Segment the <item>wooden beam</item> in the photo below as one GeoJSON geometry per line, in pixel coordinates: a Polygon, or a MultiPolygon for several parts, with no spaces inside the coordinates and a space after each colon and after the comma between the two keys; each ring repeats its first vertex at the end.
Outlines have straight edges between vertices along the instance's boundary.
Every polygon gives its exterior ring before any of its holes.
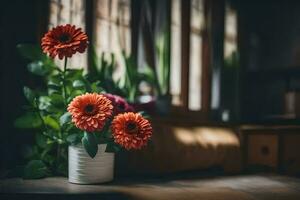
{"type": "Polygon", "coordinates": [[[131,53],[134,57],[136,60],[138,53],[138,45],[139,29],[141,22],[141,7],[142,1],[138,0],[131,0],[131,18],[130,22],[131,30],[131,53]]]}
{"type": "Polygon", "coordinates": [[[206,115],[208,119],[209,114],[211,102],[211,46],[209,34],[209,28],[210,28],[209,24],[210,22],[209,15],[211,7],[211,1],[209,0],[205,0],[204,3],[204,28],[202,37],[203,41],[202,45],[202,56],[201,54],[202,60],[202,77],[201,83],[202,81],[201,96],[201,111],[203,111],[206,115]]]}
{"type": "Polygon", "coordinates": [[[209,26],[211,27],[210,31],[211,39],[211,52],[212,80],[211,84],[212,88],[211,104],[211,108],[216,111],[216,114],[219,115],[220,108],[221,104],[221,80],[222,70],[224,59],[224,26],[225,4],[225,0],[213,0],[211,6],[211,17],[209,26]]]}
{"type": "Polygon", "coordinates": [[[181,0],[181,95],[180,97],[184,110],[188,110],[189,94],[189,62],[190,42],[190,29],[191,10],[190,12],[191,6],[191,0],[181,0]]]}
{"type": "Polygon", "coordinates": [[[143,40],[145,55],[146,62],[152,67],[156,70],[155,59],[155,46],[154,33],[152,23],[152,15],[155,15],[155,12],[154,14],[152,8],[147,0],[143,4],[142,8],[141,27],[143,36],[143,40]]]}
{"type": "Polygon", "coordinates": [[[94,8],[96,7],[95,5],[95,1],[93,0],[86,0],[85,3],[85,26],[86,32],[89,38],[90,45],[88,45],[88,49],[87,62],[88,69],[89,71],[89,66],[91,66],[92,58],[93,60],[92,55],[93,47],[92,43],[94,42],[94,27],[95,25],[94,20],[95,16],[95,12],[94,8]]]}

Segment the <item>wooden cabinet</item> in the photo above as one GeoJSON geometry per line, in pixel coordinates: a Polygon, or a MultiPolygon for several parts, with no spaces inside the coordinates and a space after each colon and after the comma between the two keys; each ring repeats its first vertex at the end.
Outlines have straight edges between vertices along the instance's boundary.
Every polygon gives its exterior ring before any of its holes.
{"type": "Polygon", "coordinates": [[[247,155],[248,158],[247,163],[249,165],[259,165],[268,166],[273,168],[277,168],[278,164],[278,136],[274,134],[254,134],[248,136],[247,155]]]}
{"type": "Polygon", "coordinates": [[[300,126],[241,126],[240,131],[241,145],[243,153],[243,168],[246,170],[270,170],[288,174],[300,174],[300,126]]]}

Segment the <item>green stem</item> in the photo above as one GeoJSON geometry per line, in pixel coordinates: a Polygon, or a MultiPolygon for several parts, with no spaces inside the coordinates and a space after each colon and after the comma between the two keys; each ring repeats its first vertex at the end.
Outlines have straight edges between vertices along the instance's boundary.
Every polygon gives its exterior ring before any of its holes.
{"type": "MultiPolygon", "coordinates": [[[[64,66],[62,74],[63,75],[62,77],[63,81],[62,79],[63,85],[63,93],[64,103],[66,107],[67,105],[67,97],[66,80],[67,63],[67,57],[65,57],[64,64],[64,66]]],[[[59,173],[59,169],[58,171],[60,161],[61,153],[61,145],[58,141],[57,145],[59,146],[57,146],[56,159],[56,172],[59,173]]],[[[60,130],[58,134],[59,139],[61,140],[62,138],[62,130],[60,130]]]]}
{"type": "Polygon", "coordinates": [[[35,106],[37,110],[38,117],[39,117],[42,123],[44,129],[46,130],[47,128],[43,118],[40,112],[37,101],[37,98],[35,98],[35,106]]]}
{"type": "Polygon", "coordinates": [[[63,72],[63,94],[65,106],[67,105],[67,92],[65,83],[65,79],[67,67],[67,57],[65,57],[64,65],[63,72]]]}

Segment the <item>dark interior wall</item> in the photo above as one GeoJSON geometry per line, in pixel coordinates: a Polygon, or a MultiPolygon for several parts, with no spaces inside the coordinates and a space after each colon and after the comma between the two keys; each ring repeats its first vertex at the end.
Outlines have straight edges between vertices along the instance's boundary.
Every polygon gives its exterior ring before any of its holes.
{"type": "Polygon", "coordinates": [[[284,110],[284,95],[288,88],[285,74],[288,70],[300,67],[300,2],[296,1],[267,1],[265,2],[259,1],[238,2],[239,20],[239,36],[241,59],[241,109],[242,119],[247,120],[252,120],[263,119],[266,115],[283,114],[284,110]],[[275,74],[276,70],[283,70],[283,74],[275,74]]]}
{"type": "Polygon", "coordinates": [[[0,12],[0,69],[0,89],[1,93],[0,104],[0,124],[1,122],[0,141],[0,169],[15,165],[18,160],[21,146],[25,143],[31,141],[30,134],[26,134],[21,131],[16,130],[13,125],[14,119],[22,113],[22,106],[25,102],[22,91],[23,85],[28,85],[33,86],[39,82],[31,77],[26,70],[26,61],[21,58],[16,49],[16,45],[20,43],[36,43],[39,41],[40,35],[45,30],[45,22],[47,19],[47,1],[31,0],[24,1],[14,0],[5,0],[1,1],[0,12]]]}

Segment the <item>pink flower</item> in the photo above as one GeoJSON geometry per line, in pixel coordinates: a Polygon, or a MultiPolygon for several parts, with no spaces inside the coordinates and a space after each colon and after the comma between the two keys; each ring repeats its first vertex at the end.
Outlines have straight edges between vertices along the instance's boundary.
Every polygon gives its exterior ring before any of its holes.
{"type": "Polygon", "coordinates": [[[108,93],[106,94],[102,94],[111,101],[114,108],[113,109],[113,115],[117,115],[121,113],[128,112],[134,112],[134,108],[129,104],[128,103],[125,99],[117,95],[113,95],[108,93]]]}

